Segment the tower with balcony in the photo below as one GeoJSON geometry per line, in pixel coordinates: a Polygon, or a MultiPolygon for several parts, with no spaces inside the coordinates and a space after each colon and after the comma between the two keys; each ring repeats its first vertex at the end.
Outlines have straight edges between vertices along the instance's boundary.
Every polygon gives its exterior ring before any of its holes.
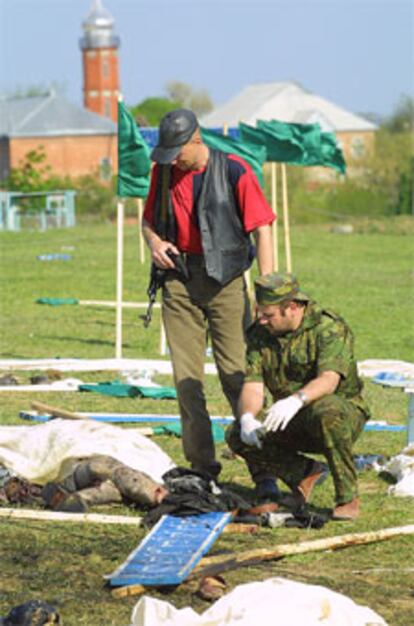
{"type": "Polygon", "coordinates": [[[119,89],[119,76],[118,53],[120,39],[114,32],[114,20],[110,13],[103,7],[101,0],[93,0],[89,13],[82,25],[83,35],[80,40],[80,47],[82,51],[83,71],[83,101],[86,108],[94,112],[111,119],[117,123],[117,105],[119,89]]]}

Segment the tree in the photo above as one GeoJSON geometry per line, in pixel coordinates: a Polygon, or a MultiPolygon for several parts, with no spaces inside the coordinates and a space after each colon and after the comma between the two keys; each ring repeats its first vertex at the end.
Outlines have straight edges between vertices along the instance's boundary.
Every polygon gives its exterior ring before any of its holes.
{"type": "Polygon", "coordinates": [[[393,133],[397,133],[409,131],[414,131],[414,99],[406,94],[403,94],[396,105],[392,114],[385,123],[384,126],[388,130],[393,133]]]}
{"type": "Polygon", "coordinates": [[[184,82],[176,81],[171,81],[166,84],[165,89],[168,98],[175,101],[179,102],[181,106],[185,107],[189,106],[193,91],[191,87],[184,82]]]}
{"type": "Polygon", "coordinates": [[[186,83],[179,81],[169,81],[166,86],[166,90],[168,97],[172,100],[179,102],[182,107],[191,109],[198,116],[205,114],[213,109],[213,103],[206,89],[196,90],[186,83]]]}
{"type": "Polygon", "coordinates": [[[2,185],[9,190],[27,192],[41,191],[49,187],[47,181],[50,171],[50,166],[45,164],[46,156],[43,145],[39,145],[38,147],[26,153],[24,159],[20,161],[18,167],[12,168],[8,177],[3,181],[2,185]]]}
{"type": "Polygon", "coordinates": [[[168,111],[178,108],[181,106],[179,102],[164,98],[158,97],[147,98],[130,109],[132,114],[135,118],[140,126],[148,126],[153,127],[158,126],[161,119],[168,111]]]}

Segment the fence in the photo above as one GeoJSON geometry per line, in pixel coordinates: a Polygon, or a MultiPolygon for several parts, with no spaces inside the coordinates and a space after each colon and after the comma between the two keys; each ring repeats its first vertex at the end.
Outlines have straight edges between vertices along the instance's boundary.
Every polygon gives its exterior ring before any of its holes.
{"type": "Polygon", "coordinates": [[[74,227],[76,223],[75,208],[75,198],[76,192],[72,190],[51,191],[28,193],[4,191],[0,191],[0,230],[15,231],[26,229],[45,231],[50,228],[74,227]]]}

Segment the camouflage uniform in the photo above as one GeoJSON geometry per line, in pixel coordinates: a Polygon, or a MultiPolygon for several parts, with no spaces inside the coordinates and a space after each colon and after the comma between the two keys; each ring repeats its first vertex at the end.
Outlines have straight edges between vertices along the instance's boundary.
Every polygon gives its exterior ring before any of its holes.
{"type": "MultiPolygon", "coordinates": [[[[340,381],[334,394],[327,395],[300,410],[285,429],[266,434],[262,449],[244,444],[240,438],[239,424],[235,423],[228,431],[226,437],[231,449],[246,459],[253,478],[257,482],[270,474],[278,476],[291,488],[295,488],[309,471],[311,461],[299,452],[310,452],[323,454],[326,458],[333,478],[337,505],[348,502],[357,495],[357,477],[352,455],[352,446],[363,429],[365,422],[369,417],[369,410],[361,396],[363,382],[358,378],[356,363],[353,353],[353,335],[345,321],[337,314],[322,308],[297,289],[295,293],[285,292],[294,299],[307,301],[303,319],[297,330],[281,335],[271,334],[266,327],[257,322],[252,325],[247,334],[247,368],[245,382],[263,382],[275,402],[296,393],[305,385],[326,371],[334,371],[340,375],[340,381]]],[[[255,286],[259,304],[275,304],[282,300],[268,302],[255,286]]]]}

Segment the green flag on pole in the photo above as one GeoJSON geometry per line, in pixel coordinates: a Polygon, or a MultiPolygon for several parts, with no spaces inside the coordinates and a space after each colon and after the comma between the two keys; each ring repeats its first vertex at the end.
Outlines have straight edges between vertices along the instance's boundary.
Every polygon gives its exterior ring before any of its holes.
{"type": "Polygon", "coordinates": [[[252,127],[240,122],[239,127],[242,140],[251,143],[264,146],[266,150],[266,160],[277,162],[295,162],[301,159],[303,154],[303,148],[300,142],[291,132],[289,128],[284,129],[280,127],[276,133],[271,127],[260,126],[259,128],[252,127]]]}
{"type": "Polygon", "coordinates": [[[264,187],[263,173],[262,168],[266,158],[266,148],[262,145],[254,144],[244,141],[240,141],[228,136],[222,135],[207,129],[201,128],[202,139],[207,146],[213,149],[221,150],[223,152],[237,155],[244,159],[251,166],[257,177],[261,186],[264,187]]]}
{"type": "Polygon", "coordinates": [[[148,195],[149,187],[149,177],[151,165],[150,154],[150,149],[142,137],[138,127],[131,114],[123,102],[118,102],[118,170],[117,193],[119,197],[139,197],[144,198],[148,195]]]}
{"type": "Polygon", "coordinates": [[[346,173],[346,162],[342,151],[337,142],[335,135],[333,133],[325,132],[321,132],[321,142],[322,164],[333,168],[344,174],[346,173]]]}
{"type": "Polygon", "coordinates": [[[280,160],[298,165],[307,166],[314,166],[319,165],[333,168],[344,174],[346,170],[346,164],[341,150],[337,144],[336,136],[332,133],[322,132],[319,124],[298,124],[281,122],[276,120],[268,121],[259,120],[257,123],[259,129],[266,132],[270,138],[271,137],[278,141],[289,141],[293,144],[301,147],[302,153],[296,157],[287,153],[286,157],[292,156],[292,158],[276,159],[271,160],[280,160]]]}

